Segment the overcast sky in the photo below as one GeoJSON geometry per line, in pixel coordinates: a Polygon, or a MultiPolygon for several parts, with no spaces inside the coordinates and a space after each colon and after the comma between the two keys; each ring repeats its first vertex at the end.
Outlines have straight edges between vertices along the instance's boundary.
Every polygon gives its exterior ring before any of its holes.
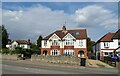
{"type": "Polygon", "coordinates": [[[19,3],[13,2],[4,2],[2,5],[2,24],[4,24],[7,29],[9,34],[9,38],[13,40],[24,39],[32,39],[30,40],[35,41],[38,39],[39,35],[42,35],[44,37],[57,30],[61,28],[66,21],[67,29],[80,29],[84,28],[87,29],[88,36],[93,40],[95,41],[97,40],[105,34],[109,32],[116,32],[118,27],[118,3],[116,2],[46,2],[48,3],[42,2],[23,2],[19,3]]]}

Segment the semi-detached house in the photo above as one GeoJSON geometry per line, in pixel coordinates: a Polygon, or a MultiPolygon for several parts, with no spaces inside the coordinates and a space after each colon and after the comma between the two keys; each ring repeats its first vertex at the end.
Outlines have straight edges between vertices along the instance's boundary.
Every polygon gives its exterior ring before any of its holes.
{"type": "Polygon", "coordinates": [[[67,55],[79,57],[87,57],[87,34],[86,29],[81,29],[71,30],[67,30],[65,26],[65,24],[62,28],[62,30],[57,30],[54,32],[43,38],[42,42],[41,43],[42,47],[41,45],[41,55],[50,55],[55,56],[64,55],[62,54],[67,55]]]}

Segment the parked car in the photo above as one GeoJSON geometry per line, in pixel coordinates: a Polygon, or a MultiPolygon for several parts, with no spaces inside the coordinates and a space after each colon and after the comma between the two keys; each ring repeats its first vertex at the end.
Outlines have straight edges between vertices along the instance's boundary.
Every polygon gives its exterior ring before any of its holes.
{"type": "Polygon", "coordinates": [[[120,60],[120,58],[116,55],[114,55],[110,58],[112,58],[112,61],[116,61],[115,60],[119,62],[120,60]]]}

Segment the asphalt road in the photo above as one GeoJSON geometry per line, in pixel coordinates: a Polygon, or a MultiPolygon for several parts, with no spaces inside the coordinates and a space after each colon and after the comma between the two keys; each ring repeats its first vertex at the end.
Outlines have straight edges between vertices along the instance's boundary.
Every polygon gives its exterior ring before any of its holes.
{"type": "Polygon", "coordinates": [[[78,66],[78,68],[67,67],[55,66],[51,66],[43,64],[30,64],[22,63],[15,61],[7,60],[3,60],[1,64],[0,62],[1,65],[2,63],[2,73],[5,74],[116,74],[118,73],[118,69],[114,68],[86,68],[78,66]]]}

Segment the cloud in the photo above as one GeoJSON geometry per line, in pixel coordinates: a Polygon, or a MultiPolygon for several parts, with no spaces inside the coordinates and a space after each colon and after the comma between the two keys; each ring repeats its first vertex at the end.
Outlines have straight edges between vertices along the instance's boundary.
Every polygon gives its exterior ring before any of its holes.
{"type": "Polygon", "coordinates": [[[114,27],[115,28],[117,28],[117,17],[115,17],[115,14],[111,11],[103,8],[102,6],[93,5],[91,6],[87,6],[87,7],[76,10],[74,17],[74,21],[78,23],[78,26],[85,27],[91,27],[92,28],[100,26],[107,29],[110,29],[114,27]]]}
{"type": "Polygon", "coordinates": [[[44,6],[38,5],[36,6],[31,7],[27,8],[24,8],[20,10],[16,11],[6,10],[3,9],[3,23],[7,28],[10,34],[10,38],[13,39],[27,39],[29,38],[35,40],[39,35],[43,35],[44,36],[54,31],[59,28],[61,28],[64,22],[69,20],[70,19],[68,14],[65,14],[64,11],[53,11],[49,8],[44,6]]]}
{"type": "Polygon", "coordinates": [[[10,38],[13,39],[26,39],[37,40],[38,36],[41,35],[45,36],[61,28],[64,23],[67,22],[67,28],[73,29],[78,28],[86,28],[88,32],[89,36],[95,40],[99,37],[99,33],[102,34],[104,34],[99,32],[101,31],[105,31],[104,32],[112,30],[113,28],[111,27],[115,27],[114,29],[116,29],[117,24],[117,20],[115,15],[112,11],[105,9],[102,6],[92,5],[81,8],[78,8],[75,13],[71,14],[66,13],[62,10],[53,10],[50,8],[45,6],[39,5],[34,5],[36,6],[26,7],[22,8],[22,7],[18,10],[12,10],[12,11],[7,9],[3,9],[3,15],[2,13],[3,18],[2,19],[3,23],[6,27],[10,35],[10,38]],[[98,35],[96,38],[96,34],[98,35]],[[95,31],[97,32],[94,32],[95,31]]]}

